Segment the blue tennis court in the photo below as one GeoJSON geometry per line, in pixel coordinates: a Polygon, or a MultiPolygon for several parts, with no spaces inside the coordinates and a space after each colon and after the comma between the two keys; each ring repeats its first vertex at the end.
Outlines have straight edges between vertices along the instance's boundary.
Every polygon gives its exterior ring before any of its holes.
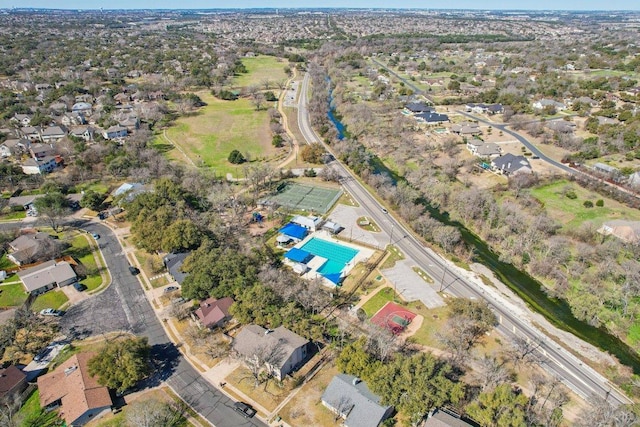
{"type": "Polygon", "coordinates": [[[335,243],[313,237],[300,248],[302,250],[326,259],[327,261],[317,272],[323,275],[337,274],[341,273],[347,263],[349,263],[360,251],[335,243]]]}

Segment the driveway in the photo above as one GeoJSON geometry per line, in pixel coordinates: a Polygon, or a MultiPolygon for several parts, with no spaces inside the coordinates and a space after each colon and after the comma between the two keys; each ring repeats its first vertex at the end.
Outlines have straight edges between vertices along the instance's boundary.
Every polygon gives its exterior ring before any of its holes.
{"type": "Polygon", "coordinates": [[[127,331],[139,336],[147,336],[152,349],[152,358],[156,368],[156,374],[145,382],[144,387],[155,387],[165,381],[175,390],[177,394],[212,424],[217,427],[257,426],[266,426],[259,419],[247,420],[234,410],[234,402],[203,378],[183,357],[174,344],[170,341],[144,293],[143,289],[137,278],[128,271],[129,263],[119,243],[110,229],[100,224],[86,223],[80,225],[82,229],[100,234],[99,245],[112,277],[112,284],[108,289],[70,308],[61,319],[61,326],[70,338],[80,338],[115,331],[127,331]]]}

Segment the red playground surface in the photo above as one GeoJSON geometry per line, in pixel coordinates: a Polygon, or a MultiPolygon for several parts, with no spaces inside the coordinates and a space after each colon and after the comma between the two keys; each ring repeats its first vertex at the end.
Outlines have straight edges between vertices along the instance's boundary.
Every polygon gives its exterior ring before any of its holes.
{"type": "Polygon", "coordinates": [[[403,307],[392,302],[387,302],[370,320],[371,322],[389,330],[394,334],[400,334],[406,327],[417,315],[403,307]]]}

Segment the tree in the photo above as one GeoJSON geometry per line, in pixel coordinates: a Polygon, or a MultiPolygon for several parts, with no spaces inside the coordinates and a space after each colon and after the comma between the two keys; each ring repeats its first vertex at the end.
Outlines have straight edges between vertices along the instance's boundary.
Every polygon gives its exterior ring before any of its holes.
{"type": "Polygon", "coordinates": [[[154,427],[158,426],[171,427],[179,427],[184,425],[185,416],[187,407],[185,403],[169,402],[164,402],[154,398],[151,399],[137,400],[127,406],[126,417],[126,425],[132,427],[154,427]]]}
{"type": "Polygon", "coordinates": [[[253,94],[251,100],[252,103],[258,111],[261,110],[264,104],[265,100],[265,95],[259,92],[253,94]]]}
{"type": "Polygon", "coordinates": [[[254,381],[254,386],[256,387],[263,382],[267,381],[274,376],[274,367],[279,366],[284,359],[286,351],[284,342],[268,343],[256,346],[249,355],[240,356],[249,370],[254,381]]]}
{"type": "Polygon", "coordinates": [[[498,386],[492,391],[481,393],[476,401],[472,402],[467,408],[467,414],[483,426],[490,427],[524,427],[527,425],[525,415],[525,408],[528,402],[528,398],[523,394],[514,390],[509,384],[503,384],[498,386]]]}
{"type": "Polygon", "coordinates": [[[83,195],[82,199],[80,201],[80,206],[96,211],[99,210],[101,205],[105,198],[103,194],[101,194],[92,190],[87,190],[83,195]]]}
{"type": "Polygon", "coordinates": [[[239,150],[235,149],[229,154],[228,161],[233,164],[241,164],[245,162],[246,161],[245,157],[241,154],[239,150]]]}
{"type": "Polygon", "coordinates": [[[162,249],[167,252],[178,252],[197,248],[200,245],[203,235],[199,229],[191,220],[183,219],[174,222],[163,231],[162,244],[162,249]]]}
{"type": "Polygon", "coordinates": [[[100,352],[88,361],[89,375],[98,377],[98,382],[102,385],[106,386],[119,392],[122,392],[131,387],[150,373],[149,361],[150,353],[150,349],[147,337],[140,337],[120,341],[110,342],[102,348],[100,352]]]}
{"type": "Polygon", "coordinates": [[[69,203],[69,201],[66,196],[59,192],[50,192],[41,197],[37,198],[33,203],[39,215],[45,219],[57,233],[60,224],[60,220],[71,213],[71,209],[69,203]]]}
{"type": "Polygon", "coordinates": [[[302,149],[300,153],[303,160],[310,163],[317,164],[322,164],[322,159],[325,153],[324,147],[320,144],[311,144],[309,145],[305,145],[302,149]]]}
{"type": "Polygon", "coordinates": [[[348,374],[357,376],[368,380],[375,370],[377,370],[381,365],[366,351],[367,343],[365,337],[361,337],[356,341],[345,346],[336,359],[336,365],[340,371],[348,374]]]}
{"type": "Polygon", "coordinates": [[[371,390],[382,397],[383,402],[394,406],[400,411],[408,415],[412,423],[420,421],[431,409],[450,404],[456,404],[462,400],[465,394],[463,383],[454,380],[453,368],[447,363],[439,359],[430,353],[419,353],[410,357],[397,355],[392,362],[375,370],[367,381],[371,390]]]}
{"type": "Polygon", "coordinates": [[[611,402],[607,400],[593,395],[588,401],[588,406],[581,411],[575,424],[578,427],[592,427],[596,426],[611,427],[623,427],[636,425],[637,418],[632,409],[624,405],[616,406],[611,402]]]}
{"type": "Polygon", "coordinates": [[[473,300],[459,298],[451,301],[449,307],[449,318],[447,322],[447,326],[443,332],[438,333],[438,338],[446,347],[451,353],[452,362],[458,364],[469,354],[469,350],[489,331],[497,324],[497,319],[495,315],[489,308],[485,301],[473,300]]]}

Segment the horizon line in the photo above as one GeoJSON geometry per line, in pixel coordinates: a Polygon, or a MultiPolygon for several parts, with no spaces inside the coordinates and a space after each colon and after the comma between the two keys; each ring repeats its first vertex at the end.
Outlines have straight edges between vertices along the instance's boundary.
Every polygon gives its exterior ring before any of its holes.
{"type": "Polygon", "coordinates": [[[470,11],[499,12],[503,11],[514,12],[619,12],[640,12],[640,9],[521,9],[499,8],[495,9],[491,8],[432,8],[410,7],[227,7],[205,8],[109,8],[98,7],[78,8],[50,7],[34,7],[23,6],[19,7],[0,7],[0,11],[74,11],[78,12],[91,11],[101,11],[105,12],[118,11],[236,11],[259,10],[272,10],[276,11],[283,10],[349,10],[370,11],[375,10],[380,11],[391,10],[396,11],[400,10],[411,11],[470,11]]]}

